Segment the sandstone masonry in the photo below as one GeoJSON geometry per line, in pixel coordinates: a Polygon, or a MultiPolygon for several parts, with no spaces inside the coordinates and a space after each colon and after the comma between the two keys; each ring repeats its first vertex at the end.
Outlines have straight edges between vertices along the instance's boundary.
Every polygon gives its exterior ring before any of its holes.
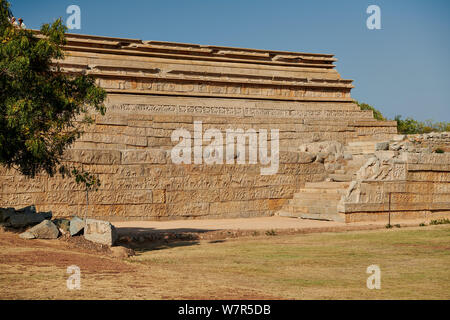
{"type": "MultiPolygon", "coordinates": [[[[98,191],[90,194],[89,217],[107,220],[154,220],[267,216],[277,213],[308,183],[321,183],[330,177],[329,164],[318,156],[299,147],[306,143],[333,141],[345,145],[387,141],[396,133],[396,123],[392,121],[375,121],[371,111],[361,111],[351,98],[352,81],[341,78],[335,68],[333,55],[261,50],[79,35],[68,35],[65,60],[58,62],[64,72],[89,74],[95,76],[98,82],[108,92],[106,116],[95,115],[95,125],[87,127],[84,134],[65,155],[67,163],[82,164],[85,169],[99,175],[102,185],[98,191]],[[237,165],[173,164],[170,157],[170,151],[176,143],[170,141],[173,130],[184,128],[194,137],[194,121],[201,121],[204,129],[214,128],[223,131],[227,129],[279,129],[280,161],[278,174],[262,177],[260,164],[237,165]]],[[[73,180],[56,177],[38,176],[31,181],[13,171],[0,168],[0,207],[22,207],[33,203],[41,211],[52,211],[55,217],[84,214],[85,193],[73,180]]],[[[360,213],[366,211],[345,209],[345,213],[360,213]]],[[[447,176],[439,179],[450,182],[447,176]]],[[[373,207],[370,212],[379,210],[373,207]]]]}

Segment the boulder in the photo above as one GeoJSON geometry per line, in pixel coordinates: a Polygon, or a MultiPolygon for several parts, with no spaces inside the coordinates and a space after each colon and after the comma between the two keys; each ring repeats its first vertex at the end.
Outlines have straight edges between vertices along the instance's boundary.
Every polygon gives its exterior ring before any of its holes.
{"type": "Polygon", "coordinates": [[[17,210],[15,214],[10,216],[7,220],[8,226],[14,228],[19,228],[36,225],[47,219],[52,219],[52,212],[47,212],[37,213],[30,210],[22,211],[17,210]]]}
{"type": "Polygon", "coordinates": [[[94,242],[110,246],[114,245],[118,237],[117,232],[114,226],[110,222],[92,219],[87,219],[84,230],[84,235],[85,239],[94,242]]]}
{"type": "Polygon", "coordinates": [[[0,223],[6,222],[12,215],[16,214],[16,212],[14,208],[0,208],[0,223]]]}
{"type": "Polygon", "coordinates": [[[19,235],[21,238],[26,239],[54,239],[58,238],[59,234],[59,231],[55,224],[49,220],[45,220],[23,233],[19,235]]]}
{"type": "Polygon", "coordinates": [[[75,236],[82,233],[83,230],[85,226],[85,221],[82,219],[76,216],[70,220],[70,222],[69,231],[71,236],[75,236]]]}
{"type": "Polygon", "coordinates": [[[378,142],[380,143],[376,143],[375,148],[376,151],[383,150],[389,150],[389,142],[378,142]]]}
{"type": "Polygon", "coordinates": [[[36,238],[33,233],[32,233],[28,231],[24,232],[20,234],[19,235],[20,238],[28,240],[33,239],[35,239],[36,238]]]}
{"type": "Polygon", "coordinates": [[[402,134],[398,135],[394,135],[391,139],[392,141],[396,141],[397,142],[405,140],[406,136],[407,135],[403,135],[402,134]]]}
{"type": "Polygon", "coordinates": [[[36,208],[34,205],[30,205],[32,206],[28,206],[21,209],[16,210],[15,209],[16,213],[21,214],[35,214],[37,213],[36,208]]]}
{"type": "Polygon", "coordinates": [[[66,219],[56,219],[52,221],[57,227],[62,234],[68,234],[70,231],[70,220],[66,219]]]}
{"type": "Polygon", "coordinates": [[[110,248],[111,252],[111,255],[116,258],[119,258],[124,259],[135,255],[135,253],[133,249],[128,248],[121,246],[115,246],[117,247],[112,247],[110,248]]]}

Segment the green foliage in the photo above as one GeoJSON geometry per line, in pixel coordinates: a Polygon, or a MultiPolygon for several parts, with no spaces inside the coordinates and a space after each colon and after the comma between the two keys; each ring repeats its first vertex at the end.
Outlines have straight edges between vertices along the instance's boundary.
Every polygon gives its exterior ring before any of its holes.
{"type": "Polygon", "coordinates": [[[277,234],[275,230],[271,229],[272,230],[268,230],[265,232],[266,236],[276,236],[277,234]]]}
{"type": "Polygon", "coordinates": [[[443,219],[431,220],[430,225],[437,225],[446,224],[450,224],[450,219],[446,218],[441,218],[443,219]]]}
{"type": "Polygon", "coordinates": [[[85,220],[88,214],[89,200],[89,193],[91,190],[95,191],[99,190],[98,189],[101,185],[101,183],[98,176],[96,175],[91,174],[83,169],[84,168],[79,169],[74,167],[72,169],[68,174],[66,169],[63,167],[66,171],[62,174],[66,173],[70,176],[74,177],[77,184],[80,185],[80,184],[84,187],[86,195],[86,212],[84,218],[85,220]]]}
{"type": "Polygon", "coordinates": [[[441,154],[446,152],[442,149],[440,148],[439,148],[438,148],[434,150],[434,154],[435,153],[441,154]]]}
{"type": "Polygon", "coordinates": [[[104,90],[96,86],[94,78],[84,75],[70,75],[62,73],[56,61],[64,57],[62,47],[65,43],[66,28],[60,18],[52,24],[44,24],[39,34],[29,30],[14,27],[8,22],[9,6],[7,0],[0,0],[0,163],[9,168],[14,167],[24,175],[32,177],[43,171],[50,175],[54,174],[59,166],[63,152],[80,136],[83,121],[77,123],[78,116],[84,114],[84,123],[92,120],[87,116],[89,107],[103,114],[105,109],[103,104],[106,94],[104,90]]]}
{"type": "Polygon", "coordinates": [[[441,132],[450,131],[450,122],[434,122],[431,120],[427,120],[422,122],[415,120],[410,117],[406,118],[407,119],[402,120],[400,115],[397,115],[394,120],[397,121],[398,132],[402,134],[420,134],[434,132],[441,132]]]}
{"type": "MultiPolygon", "coordinates": [[[[403,120],[401,115],[397,115],[394,119],[397,123],[397,127],[398,133],[403,134],[420,134],[434,132],[441,132],[450,131],[450,122],[434,122],[433,120],[419,121],[412,119],[414,118],[409,117],[403,120]]],[[[369,110],[373,111],[374,118],[381,121],[389,120],[383,116],[381,112],[370,105],[365,103],[356,102],[361,109],[362,110],[369,110]]]]}
{"type": "Polygon", "coordinates": [[[374,107],[370,105],[365,103],[361,103],[357,101],[356,102],[361,109],[362,110],[369,110],[373,111],[373,115],[375,119],[382,121],[386,121],[387,120],[382,114],[379,110],[375,109],[374,107]]]}
{"type": "Polygon", "coordinates": [[[90,191],[92,190],[97,191],[101,184],[100,180],[99,180],[98,176],[89,173],[81,169],[73,168],[71,173],[74,177],[77,184],[82,184],[86,191],[90,191]]]}

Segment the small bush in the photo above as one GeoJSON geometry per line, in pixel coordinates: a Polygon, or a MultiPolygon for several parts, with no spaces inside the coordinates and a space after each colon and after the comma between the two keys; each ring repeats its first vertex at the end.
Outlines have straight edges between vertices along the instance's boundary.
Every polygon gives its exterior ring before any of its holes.
{"type": "Polygon", "coordinates": [[[419,226],[422,227],[427,225],[424,223],[420,223],[419,226]]]}
{"type": "Polygon", "coordinates": [[[388,229],[392,228],[393,226],[390,224],[386,224],[385,228],[386,227],[388,229]]]}
{"type": "Polygon", "coordinates": [[[271,229],[273,230],[269,230],[264,233],[268,236],[275,236],[277,234],[275,230],[271,229]]]}
{"type": "Polygon", "coordinates": [[[446,218],[441,218],[443,219],[431,220],[430,225],[437,225],[446,224],[450,224],[450,220],[446,218]]]}
{"type": "Polygon", "coordinates": [[[413,118],[409,117],[403,120],[401,115],[397,115],[394,119],[397,123],[397,129],[400,134],[420,134],[434,132],[441,132],[450,131],[450,123],[446,122],[433,122],[432,120],[420,121],[414,120],[413,118]]]}
{"type": "Polygon", "coordinates": [[[440,148],[439,148],[438,148],[434,150],[434,154],[435,153],[441,154],[446,152],[442,149],[440,148]]]}
{"type": "Polygon", "coordinates": [[[375,119],[382,121],[386,121],[386,119],[379,110],[376,109],[370,105],[365,103],[361,103],[356,101],[356,102],[361,109],[362,110],[369,110],[373,111],[373,115],[375,119]]]}

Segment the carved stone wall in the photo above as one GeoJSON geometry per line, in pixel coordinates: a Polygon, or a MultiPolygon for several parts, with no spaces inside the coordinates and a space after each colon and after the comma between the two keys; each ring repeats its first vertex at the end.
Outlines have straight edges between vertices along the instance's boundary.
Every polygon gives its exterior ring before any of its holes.
{"type": "MultiPolygon", "coordinates": [[[[96,116],[95,122],[66,154],[66,161],[83,167],[100,177],[102,184],[99,190],[90,194],[89,217],[112,220],[204,218],[264,216],[271,215],[306,182],[321,181],[325,178],[323,164],[306,159],[298,151],[298,147],[305,142],[332,140],[343,142],[370,139],[382,140],[396,133],[396,123],[375,121],[371,111],[361,111],[350,96],[353,81],[342,79],[335,69],[333,55],[301,53],[235,48],[76,35],[70,35],[67,42],[65,61],[56,61],[64,72],[92,74],[108,93],[106,116],[96,116]],[[280,159],[278,173],[262,177],[260,164],[230,165],[184,164],[178,165],[171,162],[170,152],[176,143],[171,141],[171,134],[175,129],[185,128],[193,135],[194,121],[202,121],[203,129],[214,128],[223,132],[227,129],[279,129],[280,159]]],[[[0,207],[18,207],[35,204],[39,211],[53,211],[55,216],[67,216],[84,213],[85,195],[82,189],[71,180],[54,177],[39,176],[32,180],[22,177],[15,172],[0,168],[0,207]]]]}
{"type": "Polygon", "coordinates": [[[360,178],[350,187],[346,198],[340,209],[344,213],[348,222],[378,220],[388,221],[389,211],[392,219],[404,218],[429,220],[450,216],[450,154],[414,153],[401,152],[399,156],[388,160],[374,159],[359,171],[360,178]]]}

